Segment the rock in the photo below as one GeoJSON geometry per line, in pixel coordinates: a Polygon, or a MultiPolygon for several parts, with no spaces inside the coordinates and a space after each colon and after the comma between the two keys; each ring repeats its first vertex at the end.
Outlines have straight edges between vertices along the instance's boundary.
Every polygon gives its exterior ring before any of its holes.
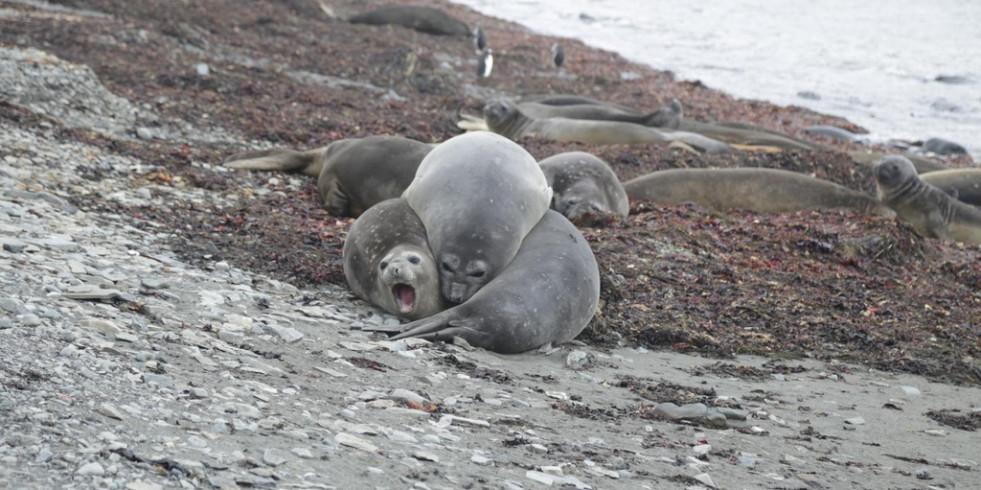
{"type": "Polygon", "coordinates": [[[93,462],[80,466],[76,472],[76,474],[83,476],[103,476],[105,473],[105,469],[100,463],[96,462],[93,462]]]}

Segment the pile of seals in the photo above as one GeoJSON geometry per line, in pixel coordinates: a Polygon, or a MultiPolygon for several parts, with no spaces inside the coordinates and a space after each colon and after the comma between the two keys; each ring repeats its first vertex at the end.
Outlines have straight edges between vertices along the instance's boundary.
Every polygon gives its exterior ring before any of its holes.
{"type": "Polygon", "coordinates": [[[359,217],[350,227],[343,248],[345,278],[355,295],[391,313],[415,321],[397,327],[376,327],[399,338],[451,339],[457,336],[474,346],[505,353],[521,352],[574,338],[587,325],[595,313],[599,297],[599,271],[591,250],[579,230],[565,217],[591,213],[628,214],[627,196],[607,163],[589,154],[573,151],[538,162],[519,145],[491,132],[462,134],[435,146],[396,136],[375,136],[337,141],[323,148],[307,151],[277,149],[232,155],[225,166],[241,169],[299,171],[318,178],[319,195],[330,213],[359,217]]]}

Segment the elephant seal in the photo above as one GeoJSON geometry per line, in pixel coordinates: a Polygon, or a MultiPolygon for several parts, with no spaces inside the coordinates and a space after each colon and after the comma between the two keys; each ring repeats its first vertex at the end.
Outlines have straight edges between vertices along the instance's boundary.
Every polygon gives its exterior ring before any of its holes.
{"type": "MultiPolygon", "coordinates": [[[[909,153],[906,157],[912,162],[918,174],[947,170],[950,168],[927,158],[909,153]]],[[[867,151],[852,151],[848,152],[849,157],[855,162],[860,164],[872,166],[886,156],[886,153],[867,151]]]]}
{"type": "Polygon", "coordinates": [[[920,174],[920,179],[940,189],[958,200],[976,206],[981,206],[981,168],[962,168],[937,171],[920,174]]]}
{"type": "Polygon", "coordinates": [[[576,151],[557,154],[541,160],[539,163],[548,183],[553,188],[552,209],[573,220],[587,213],[610,213],[625,217],[629,214],[629,200],[624,188],[611,168],[606,162],[589,153],[576,151]]]}
{"type": "Polygon", "coordinates": [[[399,25],[429,34],[442,35],[454,35],[469,36],[471,31],[467,24],[439,9],[432,7],[423,6],[389,5],[370,11],[354,15],[347,18],[347,22],[375,25],[384,25],[388,24],[399,25]]]}
{"type": "Polygon", "coordinates": [[[803,128],[802,131],[807,134],[820,136],[840,141],[844,141],[864,145],[868,145],[869,141],[868,137],[860,135],[845,129],[827,125],[816,125],[803,128]]]}
{"type": "Polygon", "coordinates": [[[224,165],[228,168],[262,170],[297,171],[318,179],[317,186],[319,197],[329,213],[335,216],[358,216],[371,206],[385,200],[399,197],[415,176],[416,170],[424,157],[435,146],[410,139],[394,136],[372,136],[364,138],[338,140],[325,147],[307,151],[279,149],[240,153],[229,158],[224,165]]]}
{"type": "Polygon", "coordinates": [[[438,267],[429,246],[423,225],[404,199],[396,198],[379,203],[365,211],[349,228],[342,250],[344,274],[350,288],[358,297],[383,309],[391,314],[415,320],[427,317],[445,309],[439,287],[438,267]]]}
{"type": "Polygon", "coordinates": [[[599,104],[594,103],[554,105],[540,102],[522,102],[517,104],[517,108],[526,116],[533,119],[560,118],[590,120],[628,122],[647,126],[670,129],[678,128],[683,116],[683,107],[676,98],[659,109],[646,115],[632,109],[626,110],[615,105],[599,104]]]}
{"type": "Polygon", "coordinates": [[[850,209],[861,212],[882,212],[892,214],[873,197],[826,180],[819,179],[795,172],[777,169],[757,168],[728,168],[724,169],[673,169],[657,171],[628,181],[623,185],[630,199],[643,200],[664,204],[677,204],[692,202],[715,211],[723,211],[737,209],[763,213],[778,213],[825,209],[850,209]]]}
{"type": "Polygon", "coordinates": [[[938,155],[948,156],[951,155],[963,155],[967,154],[967,151],[961,144],[940,138],[930,138],[924,142],[921,148],[921,151],[926,152],[931,152],[938,155]]]}
{"type": "Polygon", "coordinates": [[[912,164],[906,157],[891,155],[884,158],[873,167],[877,186],[879,200],[893,209],[901,219],[911,224],[917,233],[925,237],[947,239],[970,244],[981,244],[981,211],[952,197],[941,190],[921,180],[912,164]]]}
{"type": "Polygon", "coordinates": [[[550,205],[552,194],[544,175],[533,157],[519,145],[499,135],[483,131],[455,136],[440,144],[423,159],[414,179],[402,195],[422,221],[439,268],[443,297],[452,303],[462,303],[500,272],[515,256],[522,240],[541,218],[550,205]]]}
{"type": "Polygon", "coordinates": [[[487,127],[494,132],[515,140],[527,136],[531,136],[560,141],[577,141],[589,144],[605,145],[618,144],[643,144],[679,141],[708,153],[724,153],[733,149],[727,144],[714,139],[690,132],[663,130],[643,125],[617,121],[584,120],[554,117],[538,119],[527,116],[513,102],[498,100],[486,104],[483,111],[487,127]]]}
{"type": "Polygon", "coordinates": [[[393,339],[419,337],[434,340],[461,337],[471,345],[501,353],[515,353],[527,351],[549,343],[560,343],[573,339],[585,328],[596,312],[599,296],[599,270],[592,251],[581,233],[565,217],[550,209],[525,238],[518,253],[509,266],[466,302],[425,319],[399,326],[370,327],[374,330],[398,333],[393,339]]]}

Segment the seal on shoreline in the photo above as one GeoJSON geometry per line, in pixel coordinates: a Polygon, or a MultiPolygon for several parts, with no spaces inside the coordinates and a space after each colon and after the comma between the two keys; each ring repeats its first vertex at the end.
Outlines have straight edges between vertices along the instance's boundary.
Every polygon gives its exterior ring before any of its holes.
{"type": "Polygon", "coordinates": [[[762,168],[728,168],[724,169],[673,169],[658,171],[625,182],[624,187],[630,199],[645,200],[662,204],[681,204],[689,201],[714,211],[723,211],[736,209],[765,213],[779,213],[826,209],[849,209],[864,213],[877,212],[892,214],[873,197],[832,182],[785,170],[762,168]]]}
{"type": "Polygon", "coordinates": [[[681,131],[669,131],[638,124],[616,121],[586,120],[563,118],[547,118],[537,119],[526,116],[514,103],[502,100],[487,103],[483,110],[485,122],[490,130],[513,140],[527,136],[531,136],[560,141],[575,141],[596,145],[661,143],[677,141],[687,144],[707,153],[723,153],[733,150],[728,144],[699,134],[681,131]]]}
{"type": "Polygon", "coordinates": [[[229,168],[273,171],[298,172],[317,178],[318,194],[326,210],[334,216],[358,216],[373,205],[388,199],[399,197],[412,181],[420,163],[434,146],[407,138],[380,135],[360,138],[338,140],[325,147],[306,151],[276,149],[239,153],[228,158],[224,165],[229,168]]]}
{"type": "Polygon", "coordinates": [[[873,167],[877,186],[879,200],[893,209],[900,218],[911,224],[918,234],[928,238],[946,239],[971,244],[981,244],[981,211],[952,197],[941,190],[921,180],[912,164],[906,157],[891,155],[884,158],[873,167]]]}
{"type": "Polygon", "coordinates": [[[827,125],[816,125],[803,128],[802,131],[807,134],[820,136],[835,140],[849,142],[864,145],[870,144],[867,136],[860,135],[845,129],[827,125]]]}
{"type": "Polygon", "coordinates": [[[353,15],[347,18],[347,22],[375,25],[384,25],[389,24],[398,25],[429,34],[442,35],[456,35],[467,36],[471,35],[471,31],[467,24],[443,11],[437,8],[425,6],[389,5],[374,10],[353,15]]]}
{"type": "Polygon", "coordinates": [[[444,306],[440,292],[438,269],[427,239],[424,226],[403,198],[387,200],[369,208],[350,226],[342,250],[344,275],[351,290],[360,298],[379,307],[392,314],[414,320],[424,318],[443,310],[444,306]]]}
{"type": "Polygon", "coordinates": [[[938,155],[948,156],[951,155],[962,155],[967,154],[967,150],[961,145],[955,142],[939,138],[930,138],[924,142],[921,148],[921,151],[926,152],[931,152],[938,155]]]}
{"type": "Polygon", "coordinates": [[[443,297],[452,303],[462,303],[504,269],[517,252],[522,240],[541,218],[550,205],[552,194],[544,175],[534,158],[519,145],[499,135],[483,131],[457,135],[440,144],[423,159],[413,180],[402,195],[422,221],[439,268],[443,297]]]}
{"type": "Polygon", "coordinates": [[[549,343],[561,343],[575,338],[588,324],[596,312],[600,291],[598,267],[591,249],[581,233],[565,217],[550,209],[525,238],[515,258],[507,268],[464,303],[427,318],[399,326],[370,327],[374,330],[398,333],[393,339],[419,337],[434,340],[450,340],[454,337],[461,337],[472,345],[500,353],[516,353],[528,351],[549,343]]]}
{"type": "Polygon", "coordinates": [[[576,151],[557,154],[541,160],[539,164],[553,192],[552,209],[572,220],[587,213],[611,213],[625,218],[629,212],[629,200],[624,188],[611,168],[605,161],[589,153],[576,151]]]}
{"type": "Polygon", "coordinates": [[[522,102],[515,105],[523,114],[532,119],[561,118],[587,120],[627,122],[647,126],[669,129],[677,129],[683,116],[683,107],[677,99],[673,99],[661,108],[653,112],[644,114],[634,110],[622,108],[616,105],[592,103],[554,105],[541,102],[522,102]]]}
{"type": "Polygon", "coordinates": [[[960,201],[976,206],[981,206],[981,168],[960,168],[923,173],[919,175],[921,180],[938,188],[960,201]]]}

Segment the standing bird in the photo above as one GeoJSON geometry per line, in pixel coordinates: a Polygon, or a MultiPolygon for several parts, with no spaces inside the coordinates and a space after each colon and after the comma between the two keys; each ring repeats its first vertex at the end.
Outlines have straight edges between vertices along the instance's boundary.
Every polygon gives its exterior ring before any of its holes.
{"type": "Polygon", "coordinates": [[[477,75],[480,77],[485,78],[489,77],[492,71],[493,67],[493,50],[488,48],[484,51],[483,56],[480,57],[478,64],[477,75]]]}
{"type": "Polygon", "coordinates": [[[480,24],[478,23],[473,30],[473,41],[475,49],[478,54],[483,53],[487,48],[487,41],[486,36],[480,24]]]}
{"type": "Polygon", "coordinates": [[[562,68],[565,58],[565,54],[564,47],[560,44],[556,43],[551,47],[552,60],[556,68],[562,68]]]}

